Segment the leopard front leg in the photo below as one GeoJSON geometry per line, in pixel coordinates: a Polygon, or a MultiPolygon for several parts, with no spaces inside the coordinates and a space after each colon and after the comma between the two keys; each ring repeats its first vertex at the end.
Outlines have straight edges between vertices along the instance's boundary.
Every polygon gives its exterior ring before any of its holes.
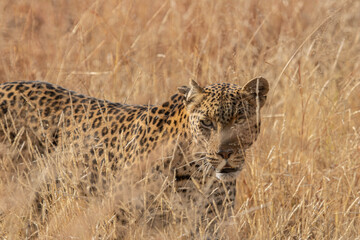
{"type": "Polygon", "coordinates": [[[199,218],[199,225],[196,230],[200,235],[205,236],[217,236],[220,229],[222,229],[222,226],[230,221],[229,217],[233,215],[234,206],[235,206],[236,185],[236,181],[226,181],[228,182],[221,181],[215,177],[209,178],[207,183],[202,186],[202,189],[199,189],[199,186],[195,186],[197,190],[202,196],[198,198],[196,205],[199,218]]]}

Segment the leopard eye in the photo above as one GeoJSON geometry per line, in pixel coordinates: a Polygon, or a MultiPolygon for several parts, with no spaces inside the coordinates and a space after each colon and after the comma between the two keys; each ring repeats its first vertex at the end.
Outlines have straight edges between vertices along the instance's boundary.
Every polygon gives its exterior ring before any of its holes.
{"type": "Polygon", "coordinates": [[[204,120],[200,120],[201,126],[205,128],[210,129],[214,128],[213,122],[211,120],[207,119],[202,119],[204,120]]]}

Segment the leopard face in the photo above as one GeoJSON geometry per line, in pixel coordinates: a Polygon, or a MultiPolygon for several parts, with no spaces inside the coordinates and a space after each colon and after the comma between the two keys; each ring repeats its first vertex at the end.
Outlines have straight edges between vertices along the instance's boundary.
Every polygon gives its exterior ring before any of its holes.
{"type": "Polygon", "coordinates": [[[243,87],[233,84],[219,83],[203,88],[198,85],[195,81],[190,82],[191,87],[183,87],[179,88],[180,92],[185,95],[184,103],[189,116],[189,127],[195,143],[203,154],[207,161],[215,170],[217,178],[226,181],[234,180],[238,175],[242,168],[245,160],[245,152],[252,144],[256,140],[260,130],[260,109],[265,103],[267,93],[269,89],[268,82],[263,78],[257,78],[250,81],[243,87]]]}

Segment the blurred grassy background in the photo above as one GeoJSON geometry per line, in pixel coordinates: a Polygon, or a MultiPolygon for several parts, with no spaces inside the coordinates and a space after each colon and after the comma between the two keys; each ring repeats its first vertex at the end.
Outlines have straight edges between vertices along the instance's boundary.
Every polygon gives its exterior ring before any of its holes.
{"type": "MultiPolygon", "coordinates": [[[[176,86],[186,85],[191,77],[203,85],[219,82],[229,82],[242,85],[252,78],[261,75],[269,80],[271,87],[267,103],[263,109],[262,133],[250,152],[246,166],[239,178],[235,224],[224,238],[235,239],[245,238],[258,239],[284,238],[313,239],[355,239],[360,237],[360,12],[360,1],[305,0],[261,1],[231,0],[227,1],[187,0],[183,1],[97,0],[18,1],[2,0],[0,4],[0,82],[23,80],[45,80],[88,95],[113,101],[137,104],[159,104],[177,91],[176,86]]],[[[107,217],[101,211],[112,206],[102,198],[95,202],[78,202],[69,197],[61,200],[64,204],[50,209],[58,216],[45,223],[35,222],[39,238],[75,238],[86,239],[98,233],[97,222],[107,217]]],[[[34,192],[29,181],[24,183],[18,171],[0,179],[0,238],[24,238],[17,232],[28,227],[30,198],[34,192]]],[[[133,224],[129,228],[129,239],[147,238],[148,234],[142,225],[133,224]]],[[[183,230],[173,231],[159,231],[153,235],[153,239],[174,239],[183,230]]],[[[8,148],[2,147],[2,166],[9,165],[8,148]]],[[[111,226],[103,231],[111,235],[111,226]]],[[[3,166],[2,173],[8,171],[3,166]]]]}

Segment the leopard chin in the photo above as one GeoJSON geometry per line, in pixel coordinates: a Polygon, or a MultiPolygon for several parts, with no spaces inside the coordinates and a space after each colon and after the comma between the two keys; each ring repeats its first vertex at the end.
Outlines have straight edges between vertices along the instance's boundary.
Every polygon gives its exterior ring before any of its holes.
{"type": "Polygon", "coordinates": [[[226,181],[232,181],[236,179],[239,175],[241,171],[240,169],[236,168],[226,168],[219,171],[216,171],[216,176],[219,180],[226,181]]]}

